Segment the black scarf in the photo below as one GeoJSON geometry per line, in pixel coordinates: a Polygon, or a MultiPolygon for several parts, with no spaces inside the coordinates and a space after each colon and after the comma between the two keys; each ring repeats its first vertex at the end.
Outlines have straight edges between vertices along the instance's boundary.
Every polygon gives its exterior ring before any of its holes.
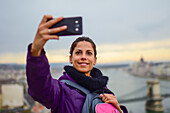
{"type": "Polygon", "coordinates": [[[92,92],[93,92],[97,90],[104,89],[104,88],[107,84],[108,80],[108,77],[107,76],[103,76],[103,75],[99,69],[95,68],[93,68],[90,74],[93,77],[89,77],[78,71],[73,67],[71,66],[65,66],[64,68],[67,74],[79,84],[84,87],[91,91],[92,92]]]}

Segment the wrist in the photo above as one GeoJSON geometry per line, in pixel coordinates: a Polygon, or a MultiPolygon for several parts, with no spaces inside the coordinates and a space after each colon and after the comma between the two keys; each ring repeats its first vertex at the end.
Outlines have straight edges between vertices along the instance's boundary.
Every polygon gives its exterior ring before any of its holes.
{"type": "Polygon", "coordinates": [[[42,52],[41,48],[40,50],[35,49],[35,48],[32,43],[31,48],[31,55],[34,56],[40,56],[41,54],[41,50],[42,52]]]}

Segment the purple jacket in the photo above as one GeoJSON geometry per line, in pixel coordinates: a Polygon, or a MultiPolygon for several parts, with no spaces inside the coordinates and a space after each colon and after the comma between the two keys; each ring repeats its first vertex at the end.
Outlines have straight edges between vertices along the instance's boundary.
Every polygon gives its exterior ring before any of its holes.
{"type": "Polygon", "coordinates": [[[31,56],[30,49],[31,46],[28,47],[27,61],[26,70],[27,80],[29,88],[28,87],[28,92],[32,98],[48,108],[50,108],[52,112],[53,113],[81,113],[82,108],[85,100],[85,95],[79,91],[73,88],[67,86],[65,83],[61,82],[60,81],[60,80],[65,79],[75,82],[67,73],[63,73],[63,74],[59,79],[59,80],[52,78],[51,74],[50,73],[50,67],[48,62],[48,58],[47,60],[44,49],[39,57],[35,57],[31,56]]]}
{"type": "Polygon", "coordinates": [[[50,108],[52,112],[53,113],[81,113],[82,107],[85,99],[85,95],[75,89],[69,87],[64,83],[59,81],[62,79],[67,79],[73,81],[65,72],[64,75],[60,77],[60,80],[54,79],[52,77],[50,73],[50,67],[44,51],[42,53],[40,57],[32,57],[30,51],[30,45],[29,48],[27,56],[27,63],[26,70],[28,86],[29,86],[28,92],[32,98],[48,108],[50,108]]]}

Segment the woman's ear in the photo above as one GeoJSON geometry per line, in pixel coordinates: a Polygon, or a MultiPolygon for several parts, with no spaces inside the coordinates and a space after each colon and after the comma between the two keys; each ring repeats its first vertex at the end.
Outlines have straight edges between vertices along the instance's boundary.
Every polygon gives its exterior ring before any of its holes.
{"type": "Polygon", "coordinates": [[[72,63],[72,58],[73,57],[69,56],[69,61],[71,65],[72,63]]]}
{"type": "Polygon", "coordinates": [[[93,64],[94,65],[96,65],[97,61],[97,57],[96,56],[93,64]]]}

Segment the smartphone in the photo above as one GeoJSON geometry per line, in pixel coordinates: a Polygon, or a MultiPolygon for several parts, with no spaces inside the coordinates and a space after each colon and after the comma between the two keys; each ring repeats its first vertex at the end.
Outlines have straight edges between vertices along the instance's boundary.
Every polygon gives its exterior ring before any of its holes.
{"type": "MultiPolygon", "coordinates": [[[[62,26],[66,25],[67,27],[67,29],[63,31],[56,33],[55,34],[55,35],[60,36],[75,35],[81,35],[83,32],[82,26],[83,28],[82,23],[82,17],[68,17],[66,18],[65,18],[59,22],[50,27],[50,29],[53,28],[62,26]]],[[[46,21],[52,20],[50,19],[46,21]]]]}

